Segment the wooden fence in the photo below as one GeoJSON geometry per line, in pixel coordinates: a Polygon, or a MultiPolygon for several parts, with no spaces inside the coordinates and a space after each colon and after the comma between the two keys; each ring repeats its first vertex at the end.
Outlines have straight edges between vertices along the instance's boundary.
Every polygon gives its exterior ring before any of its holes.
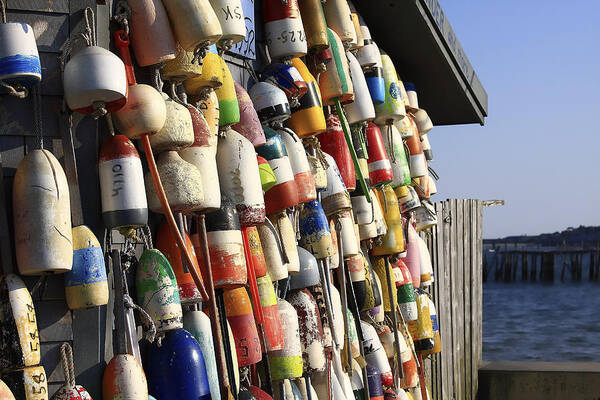
{"type": "Polygon", "coordinates": [[[430,290],[437,312],[442,344],[442,352],[425,362],[432,398],[438,400],[476,400],[478,386],[478,373],[482,352],[482,214],[483,202],[479,200],[452,199],[434,204],[439,224],[429,232],[423,234],[431,252],[435,281],[430,290]]]}

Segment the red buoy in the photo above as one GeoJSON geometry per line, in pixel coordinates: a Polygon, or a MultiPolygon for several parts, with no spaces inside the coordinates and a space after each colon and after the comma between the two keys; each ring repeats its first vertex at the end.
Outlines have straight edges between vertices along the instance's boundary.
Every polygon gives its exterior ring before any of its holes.
{"type": "Polygon", "coordinates": [[[336,163],[342,179],[348,191],[353,191],[356,187],[356,180],[355,169],[348,145],[345,138],[340,119],[335,113],[328,112],[326,116],[327,131],[318,136],[322,150],[333,157],[336,163]]]}

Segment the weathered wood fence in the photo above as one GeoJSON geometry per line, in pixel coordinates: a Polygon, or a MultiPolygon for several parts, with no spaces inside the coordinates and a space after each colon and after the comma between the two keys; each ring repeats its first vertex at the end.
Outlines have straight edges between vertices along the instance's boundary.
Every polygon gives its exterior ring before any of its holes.
{"type": "Polygon", "coordinates": [[[483,202],[479,200],[452,199],[435,203],[438,225],[429,233],[423,234],[431,252],[435,281],[430,290],[437,312],[442,344],[442,352],[425,361],[432,398],[442,400],[475,400],[478,388],[478,371],[481,360],[482,350],[482,216],[483,202]]]}

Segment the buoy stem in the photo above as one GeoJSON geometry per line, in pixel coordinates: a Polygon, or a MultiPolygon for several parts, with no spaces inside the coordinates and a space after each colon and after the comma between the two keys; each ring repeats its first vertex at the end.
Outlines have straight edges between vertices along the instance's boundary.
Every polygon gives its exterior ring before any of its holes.
{"type": "Polygon", "coordinates": [[[342,305],[342,309],[344,328],[344,357],[342,357],[344,372],[350,374],[352,370],[351,364],[352,356],[350,345],[349,330],[349,321],[347,312],[348,308],[348,305],[346,289],[346,281],[344,271],[345,266],[344,264],[343,241],[341,231],[342,228],[339,214],[335,215],[335,227],[337,238],[339,263],[337,273],[340,289],[340,294],[342,305]]]}
{"type": "MultiPolygon", "coordinates": [[[[393,324],[394,344],[395,358],[394,356],[395,369],[398,373],[399,379],[403,378],[403,374],[402,365],[400,357],[401,352],[400,347],[398,328],[398,321],[396,311],[397,307],[396,301],[394,301],[393,291],[392,276],[390,262],[388,257],[384,257],[385,264],[386,278],[387,287],[391,310],[391,315],[393,324]]],[[[398,388],[398,383],[395,378],[394,385],[398,388]]]]}

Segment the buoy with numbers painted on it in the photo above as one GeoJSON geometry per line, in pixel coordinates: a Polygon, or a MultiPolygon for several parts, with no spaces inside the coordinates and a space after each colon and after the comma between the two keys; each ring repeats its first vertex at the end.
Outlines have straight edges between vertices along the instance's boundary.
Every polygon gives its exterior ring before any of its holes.
{"type": "Polygon", "coordinates": [[[216,43],[221,36],[223,32],[216,14],[208,0],[162,0],[167,11],[177,41],[182,48],[189,51],[195,51],[198,46],[216,43]]]}
{"type": "Polygon", "coordinates": [[[55,156],[47,150],[33,150],[26,155],[17,168],[13,185],[13,209],[16,255],[18,268],[21,275],[39,275],[49,273],[63,273],[72,269],[73,253],[69,189],[64,171],[55,156]]]}
{"type": "Polygon", "coordinates": [[[346,54],[348,60],[352,82],[355,94],[354,101],[345,105],[344,108],[349,124],[353,124],[365,121],[369,121],[375,119],[375,110],[373,102],[371,98],[366,80],[364,74],[358,61],[352,53],[348,51],[346,54]]]}
{"type": "Polygon", "coordinates": [[[29,25],[25,23],[4,21],[0,26],[0,65],[2,65],[0,72],[0,81],[10,85],[17,84],[27,87],[31,87],[41,80],[41,66],[35,37],[33,28],[29,25]]]}
{"type": "Polygon", "coordinates": [[[200,274],[199,266],[197,261],[192,239],[190,237],[187,231],[183,232],[184,239],[186,244],[187,250],[192,255],[193,267],[183,263],[179,248],[171,232],[167,223],[163,222],[159,228],[156,237],[155,246],[167,259],[174,273],[177,283],[180,300],[182,304],[191,303],[199,303],[202,299],[200,293],[197,288],[190,273],[189,268],[193,268],[200,274]]]}
{"type": "Polygon", "coordinates": [[[234,82],[237,99],[239,105],[240,117],[240,121],[231,127],[245,137],[256,147],[265,144],[266,140],[262,126],[259,118],[249,95],[246,91],[244,87],[236,82],[234,82]]]}
{"type": "Polygon", "coordinates": [[[250,88],[249,93],[260,120],[265,124],[280,123],[288,119],[291,113],[290,106],[286,95],[281,89],[271,83],[263,82],[257,82],[250,88]]]}
{"type": "Polygon", "coordinates": [[[372,186],[376,187],[393,181],[395,177],[389,157],[382,137],[382,133],[377,125],[371,122],[368,125],[366,129],[366,134],[368,158],[369,179],[372,186]]]}
{"type": "Polygon", "coordinates": [[[131,40],[136,60],[139,65],[143,67],[161,63],[176,58],[176,42],[171,28],[166,10],[161,0],[132,0],[127,2],[131,8],[131,15],[129,19],[131,30],[131,40]],[[160,38],[160,40],[153,40],[156,38],[160,38]]]}
{"type": "Polygon", "coordinates": [[[3,379],[15,398],[19,400],[48,400],[48,387],[47,378],[44,367],[40,365],[25,368],[3,374],[3,379]]]}
{"type": "Polygon", "coordinates": [[[219,104],[219,126],[222,127],[238,123],[240,120],[240,111],[235,88],[234,81],[232,77],[231,72],[225,60],[219,57],[221,67],[222,81],[222,85],[215,89],[219,104]]]}
{"type": "Polygon", "coordinates": [[[401,91],[398,83],[396,71],[392,60],[388,55],[382,52],[381,57],[382,69],[385,88],[385,100],[383,103],[375,104],[376,115],[375,122],[379,124],[385,124],[389,121],[399,120],[405,117],[406,111],[403,103],[401,91]]]}
{"type": "Polygon", "coordinates": [[[9,387],[1,380],[0,381],[0,399],[7,400],[15,400],[15,398],[9,387]]]}
{"type": "Polygon", "coordinates": [[[253,145],[248,140],[230,127],[218,140],[217,153],[217,167],[221,191],[222,203],[231,202],[236,208],[239,215],[239,220],[242,227],[255,225],[263,222],[265,218],[265,205],[260,178],[258,163],[253,145]]]}
{"type": "Polygon", "coordinates": [[[291,0],[283,2],[279,0],[266,0],[263,4],[263,18],[265,26],[265,39],[269,53],[272,59],[276,59],[280,60],[304,56],[307,52],[307,45],[302,18],[298,6],[298,0],[291,0]]]}
{"type": "Polygon", "coordinates": [[[243,287],[224,291],[223,296],[227,319],[232,328],[233,335],[235,340],[235,348],[237,353],[238,367],[242,367],[257,363],[262,360],[261,346],[256,325],[253,314],[252,305],[246,289],[243,287]]]}
{"type": "Polygon", "coordinates": [[[303,370],[302,350],[301,345],[297,312],[291,304],[284,300],[278,299],[278,307],[284,335],[284,348],[281,350],[269,351],[269,361],[272,379],[278,380],[298,378],[302,376],[303,370]]]}
{"type": "Polygon", "coordinates": [[[170,330],[182,328],[182,309],[176,279],[172,269],[166,257],[159,250],[153,249],[151,250],[145,250],[139,260],[136,275],[136,288],[138,304],[147,312],[152,319],[158,332],[162,332],[170,330]]]}
{"type": "Polygon", "coordinates": [[[167,94],[161,93],[166,105],[166,118],[162,128],[157,132],[149,137],[150,142],[153,151],[157,153],[168,150],[177,151],[189,146],[194,142],[194,133],[191,115],[186,107],[172,99],[167,94]]]}
{"type": "Polygon", "coordinates": [[[104,225],[109,229],[124,227],[136,227],[146,225],[148,220],[148,211],[141,160],[133,143],[123,135],[115,135],[109,137],[101,147],[98,163],[100,187],[101,191],[102,215],[104,225]]]}
{"type": "Polygon", "coordinates": [[[383,142],[390,160],[394,178],[391,183],[392,187],[405,186],[411,184],[411,172],[409,168],[409,164],[405,150],[403,140],[394,123],[380,126],[383,138],[383,142]]]}
{"type": "Polygon", "coordinates": [[[26,286],[18,275],[10,273],[0,278],[0,307],[3,311],[0,315],[0,321],[3,331],[0,337],[0,352],[4,355],[0,360],[0,370],[13,370],[36,365],[40,363],[41,353],[36,314],[32,298],[26,286]]]}
{"type": "Polygon", "coordinates": [[[241,0],[209,0],[215,12],[222,31],[222,35],[217,42],[217,46],[227,50],[234,44],[244,40],[246,33],[246,23],[241,0]]]}
{"type": "Polygon", "coordinates": [[[302,18],[303,26],[306,37],[308,50],[315,51],[323,50],[328,47],[327,31],[326,30],[327,27],[323,10],[321,0],[303,0],[298,3],[302,18]]]}
{"type": "MultiPolygon", "coordinates": [[[[356,177],[354,164],[342,128],[342,123],[336,113],[328,112],[326,116],[327,127],[327,131],[319,135],[318,137],[322,150],[333,158],[345,186],[347,190],[352,191],[356,188],[356,177]]],[[[329,174],[328,179],[329,182],[329,174]]]]}
{"type": "Polygon", "coordinates": [[[316,81],[314,77],[300,58],[293,58],[291,61],[292,65],[297,69],[307,86],[307,91],[305,95],[300,98],[298,107],[294,108],[289,119],[286,123],[288,127],[296,133],[300,138],[321,133],[326,129],[326,125],[322,107],[321,95],[316,81]]]}
{"type": "Polygon", "coordinates": [[[204,212],[214,210],[220,207],[221,201],[221,197],[216,163],[217,141],[217,137],[211,130],[206,119],[200,110],[192,106],[188,106],[192,121],[194,132],[194,141],[191,146],[182,149],[178,152],[182,159],[196,167],[201,174],[202,184],[203,200],[198,204],[198,208],[204,212]]]}
{"type": "Polygon", "coordinates": [[[356,43],[356,32],[352,21],[350,8],[348,4],[347,0],[328,0],[323,6],[324,12],[328,27],[334,31],[338,35],[342,42],[356,43]]]}
{"type": "Polygon", "coordinates": [[[266,347],[267,351],[280,350],[284,348],[284,339],[276,296],[273,284],[270,276],[267,272],[264,276],[257,278],[257,283],[260,301],[260,305],[263,311],[265,330],[266,347]]]}
{"type": "Polygon", "coordinates": [[[287,128],[277,129],[284,142],[290,161],[296,184],[298,195],[298,199],[299,203],[304,203],[316,199],[316,192],[315,179],[311,171],[310,165],[302,142],[298,136],[291,130],[287,128]]]}

